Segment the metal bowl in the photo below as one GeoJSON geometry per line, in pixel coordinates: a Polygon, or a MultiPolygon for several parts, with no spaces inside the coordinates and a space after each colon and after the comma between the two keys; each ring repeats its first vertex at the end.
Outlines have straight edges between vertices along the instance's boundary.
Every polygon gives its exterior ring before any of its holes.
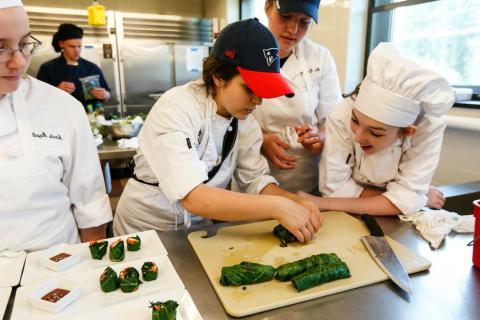
{"type": "Polygon", "coordinates": [[[118,139],[125,138],[129,138],[136,137],[138,134],[142,125],[143,124],[125,124],[123,125],[115,124],[113,125],[105,126],[107,132],[110,137],[118,139]]]}

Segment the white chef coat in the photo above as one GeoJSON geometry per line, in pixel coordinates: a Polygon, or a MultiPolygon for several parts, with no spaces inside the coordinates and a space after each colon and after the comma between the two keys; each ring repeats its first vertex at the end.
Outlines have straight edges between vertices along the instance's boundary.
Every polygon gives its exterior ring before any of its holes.
{"type": "Polygon", "coordinates": [[[260,125],[264,133],[273,133],[278,135],[285,141],[290,143],[291,150],[286,153],[297,158],[294,170],[281,170],[276,168],[274,164],[269,161],[271,173],[279,182],[281,187],[292,192],[300,190],[311,192],[318,189],[318,163],[320,156],[310,154],[296,141],[298,137],[293,129],[294,126],[300,126],[306,123],[319,129],[324,126],[325,118],[331,110],[341,99],[341,92],[335,63],[328,49],[305,38],[295,48],[282,67],[281,74],[286,78],[288,83],[295,93],[294,98],[280,97],[273,99],[264,99],[262,105],[256,108],[253,114],[260,125]],[[291,133],[295,134],[293,138],[289,137],[291,133]]]}
{"type": "Polygon", "coordinates": [[[94,227],[111,221],[112,215],[108,197],[105,192],[100,164],[88,121],[82,105],[68,94],[47,84],[30,77],[21,80],[19,89],[1,98],[0,107],[3,112],[10,111],[16,124],[14,131],[0,137],[0,238],[0,250],[22,250],[32,251],[42,249],[60,243],[79,243],[78,229],[94,227]]]}
{"type": "MultiPolygon", "coordinates": [[[[114,221],[114,234],[119,235],[150,229],[165,231],[188,227],[193,222],[200,223],[207,220],[188,213],[182,206],[180,202],[190,191],[208,179],[208,172],[221,161],[221,150],[217,150],[214,134],[224,131],[212,130],[213,122],[218,121],[224,122],[226,120],[216,113],[217,108],[212,96],[207,94],[202,79],[169,90],[155,103],[146,120],[139,135],[139,146],[135,159],[135,173],[138,178],[149,183],[159,183],[159,186],[152,186],[130,178],[122,194],[116,210],[114,221]]],[[[257,195],[267,184],[278,182],[269,173],[267,161],[260,153],[262,138],[261,131],[254,118],[238,121],[238,132],[236,141],[230,153],[215,176],[207,185],[225,189],[234,174],[241,191],[257,195]]]]}
{"type": "Polygon", "coordinates": [[[334,197],[358,197],[361,193],[364,186],[372,186],[385,189],[384,195],[404,214],[409,214],[417,212],[426,205],[427,201],[426,195],[439,160],[445,125],[443,119],[426,115],[417,124],[417,131],[413,136],[398,140],[385,149],[377,153],[370,155],[365,154],[357,142],[355,143],[354,135],[350,128],[351,115],[354,104],[353,99],[347,98],[335,107],[327,119],[326,126],[326,138],[320,165],[320,190],[323,195],[334,197]]]}

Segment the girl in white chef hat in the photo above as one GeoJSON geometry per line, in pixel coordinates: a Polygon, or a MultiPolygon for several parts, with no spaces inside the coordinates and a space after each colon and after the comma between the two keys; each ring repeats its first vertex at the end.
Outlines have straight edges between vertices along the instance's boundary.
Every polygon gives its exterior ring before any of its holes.
{"type": "Polygon", "coordinates": [[[454,94],[446,80],[436,73],[420,66],[400,54],[392,44],[382,42],[372,52],[368,60],[367,75],[356,92],[335,107],[326,122],[326,140],[320,165],[320,191],[325,197],[321,198],[303,194],[316,202],[320,210],[340,210],[352,213],[367,213],[375,215],[414,214],[426,205],[438,209],[444,204],[444,198],[439,190],[429,187],[439,159],[445,123],[441,118],[451,107],[454,101],[454,94]]]}

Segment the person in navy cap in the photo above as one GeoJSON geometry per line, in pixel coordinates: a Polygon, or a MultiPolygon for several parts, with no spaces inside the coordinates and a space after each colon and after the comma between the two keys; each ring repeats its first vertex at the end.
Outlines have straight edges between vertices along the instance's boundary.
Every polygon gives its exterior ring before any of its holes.
{"type": "Polygon", "coordinates": [[[335,63],[328,49],[307,39],[306,35],[313,23],[318,21],[319,0],[266,0],[265,9],[268,19],[268,26],[278,42],[280,51],[281,73],[295,93],[295,97],[289,99],[282,97],[266,101],[254,112],[254,116],[262,128],[264,140],[262,147],[262,152],[268,160],[272,175],[279,181],[281,186],[292,192],[300,190],[311,193],[318,193],[318,165],[323,144],[323,132],[326,117],[335,104],[341,101],[341,92],[335,63]]]}
{"type": "Polygon", "coordinates": [[[61,89],[72,95],[86,107],[90,104],[94,107],[103,103],[109,100],[111,96],[110,89],[101,69],[94,63],[80,57],[82,45],[83,31],[80,27],[69,23],[64,23],[59,26],[58,31],[53,35],[52,44],[55,52],[61,52],[60,56],[44,63],[40,67],[37,77],[38,79],[61,89]],[[89,92],[84,91],[85,88],[90,88],[89,92]],[[86,87],[82,82],[89,83],[86,87]]]}
{"type": "Polygon", "coordinates": [[[256,18],[232,23],[223,29],[215,43],[211,55],[203,61],[202,79],[169,90],[158,100],[150,112],[139,135],[139,147],[134,158],[135,164],[134,177],[129,180],[120,198],[114,221],[114,234],[119,235],[151,229],[166,231],[207,223],[212,219],[226,221],[264,219],[276,219],[297,237],[298,241],[308,241],[318,229],[322,220],[321,212],[308,201],[303,201],[298,195],[290,193],[278,187],[278,182],[270,175],[267,162],[260,152],[262,134],[257,122],[249,116],[264,98],[293,95],[292,90],[280,73],[279,50],[274,36],[256,18]],[[225,190],[234,175],[242,193],[225,190]]]}

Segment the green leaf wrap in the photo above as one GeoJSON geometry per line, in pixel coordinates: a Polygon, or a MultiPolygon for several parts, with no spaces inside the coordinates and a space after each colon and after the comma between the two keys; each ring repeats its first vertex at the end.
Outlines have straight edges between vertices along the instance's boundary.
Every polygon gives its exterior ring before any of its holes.
{"type": "Polygon", "coordinates": [[[158,269],[157,265],[153,262],[145,262],[142,267],[141,270],[143,278],[146,281],[152,281],[157,279],[158,273],[158,269]]]}
{"type": "Polygon", "coordinates": [[[110,292],[114,291],[119,288],[119,279],[116,272],[108,266],[102,273],[100,276],[100,286],[102,291],[107,293],[110,292]]]}
{"type": "Polygon", "coordinates": [[[133,267],[129,267],[124,269],[120,272],[119,278],[120,284],[120,289],[125,293],[136,291],[141,283],[142,283],[139,278],[139,274],[137,270],[133,267]]]}
{"type": "Polygon", "coordinates": [[[290,243],[298,241],[296,237],[284,227],[282,226],[284,225],[279,224],[273,229],[273,233],[275,237],[277,237],[280,241],[280,246],[283,247],[287,247],[289,242],[290,243]]]}
{"type": "Polygon", "coordinates": [[[124,244],[123,240],[119,239],[110,245],[110,249],[109,256],[110,260],[114,262],[118,262],[124,260],[125,256],[125,253],[124,244]]]}
{"type": "Polygon", "coordinates": [[[335,253],[326,254],[324,252],[323,254],[313,255],[309,257],[279,266],[277,269],[277,272],[274,278],[281,281],[287,281],[296,275],[300,274],[315,266],[322,264],[336,264],[342,261],[340,259],[335,253]]]}
{"type": "Polygon", "coordinates": [[[236,286],[259,283],[267,281],[272,280],[275,274],[276,270],[273,266],[249,262],[242,262],[239,264],[231,266],[223,267],[220,279],[220,283],[224,286],[230,286],[228,285],[236,286]]]}
{"type": "Polygon", "coordinates": [[[292,284],[299,292],[313,287],[320,284],[331,281],[339,279],[346,278],[350,277],[350,272],[347,265],[343,262],[336,264],[327,264],[325,265],[321,264],[314,267],[305,272],[293,277],[292,280],[292,284]]]}
{"type": "Polygon", "coordinates": [[[152,320],[176,320],[176,310],[178,306],[178,302],[171,300],[169,300],[165,302],[150,302],[152,310],[152,320]]]}
{"type": "Polygon", "coordinates": [[[96,241],[90,241],[89,246],[90,253],[92,258],[94,259],[101,260],[106,253],[107,251],[108,245],[108,241],[105,241],[100,240],[96,241]]]}
{"type": "Polygon", "coordinates": [[[137,251],[140,249],[141,245],[141,240],[139,236],[137,234],[135,237],[131,237],[127,238],[126,243],[127,241],[127,250],[130,251],[137,251]]]}

